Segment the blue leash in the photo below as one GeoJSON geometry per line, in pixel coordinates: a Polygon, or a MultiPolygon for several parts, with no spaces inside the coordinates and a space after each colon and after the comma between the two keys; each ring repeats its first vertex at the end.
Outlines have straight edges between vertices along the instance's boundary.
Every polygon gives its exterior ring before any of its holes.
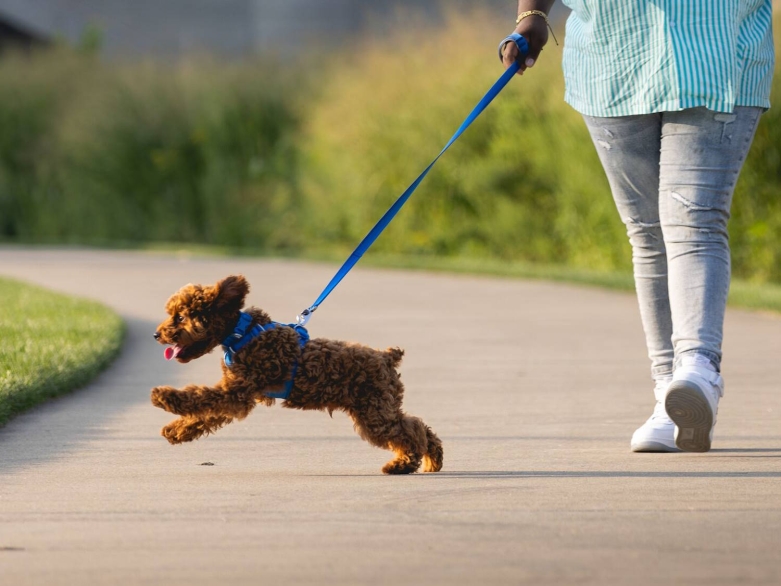
{"type": "MultiPolygon", "coordinates": [[[[302,312],[296,319],[298,324],[302,326],[306,325],[313,312],[317,309],[360,259],[394,218],[439,159],[485,109],[502,90],[518,71],[520,66],[516,60],[499,78],[474,108],[437,156],[402,194],[363,239],[337,272],[313,304],[302,312]]],[[[511,42],[515,43],[522,57],[528,53],[528,44],[525,38],[516,32],[503,39],[499,46],[499,57],[502,61],[502,52],[506,43],[511,42]]]]}
{"type": "MultiPolygon", "coordinates": [[[[516,60],[499,78],[475,107],[437,156],[402,194],[365,237],[328,284],[313,305],[303,311],[296,319],[297,324],[283,324],[272,322],[263,326],[257,324],[249,330],[253,317],[242,311],[233,332],[222,341],[225,365],[229,368],[233,367],[235,354],[264,332],[280,327],[292,327],[299,335],[299,344],[302,350],[309,340],[308,332],[304,327],[313,313],[360,259],[394,218],[435,164],[450,147],[495,98],[519,70],[519,64],[516,60]]],[[[503,39],[499,46],[499,60],[503,58],[502,52],[506,43],[515,42],[522,57],[528,53],[528,44],[523,36],[514,33],[503,39]]],[[[272,398],[287,399],[292,391],[298,366],[296,361],[293,366],[290,379],[285,381],[283,390],[275,392],[267,392],[266,396],[272,398]]]]}

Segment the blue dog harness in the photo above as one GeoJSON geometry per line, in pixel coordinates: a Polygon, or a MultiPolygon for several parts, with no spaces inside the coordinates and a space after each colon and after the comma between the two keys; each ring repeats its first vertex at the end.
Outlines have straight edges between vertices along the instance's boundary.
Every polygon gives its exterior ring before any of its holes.
{"type": "MultiPolygon", "coordinates": [[[[245,312],[240,312],[239,319],[232,334],[223,340],[224,358],[225,366],[232,368],[234,355],[264,332],[280,327],[288,327],[294,329],[299,337],[299,344],[302,349],[309,340],[309,334],[303,326],[295,324],[282,324],[274,321],[264,325],[256,324],[251,330],[247,331],[252,322],[252,316],[245,312]]],[[[282,391],[264,393],[269,398],[287,399],[292,390],[295,377],[297,372],[298,362],[293,365],[291,377],[286,383],[282,391]]]]}

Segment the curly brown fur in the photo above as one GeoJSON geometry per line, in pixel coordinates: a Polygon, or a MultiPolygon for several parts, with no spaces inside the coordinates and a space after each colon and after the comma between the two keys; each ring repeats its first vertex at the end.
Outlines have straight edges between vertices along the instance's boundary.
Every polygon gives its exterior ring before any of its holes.
{"type": "MultiPolygon", "coordinates": [[[[311,340],[301,349],[298,334],[290,327],[281,327],[264,332],[235,355],[232,367],[222,366],[222,379],[213,386],[189,385],[181,390],[165,386],[152,388],[151,399],[155,406],[181,416],[163,428],[162,435],[172,444],[190,441],[214,432],[236,419],[244,419],[259,402],[270,407],[275,402],[265,393],[281,390],[292,375],[294,366],[298,362],[293,388],[283,407],[307,410],[344,411],[350,416],[359,435],[371,444],[394,452],[395,456],[381,471],[390,474],[405,474],[417,471],[423,463],[424,472],[438,472],[443,465],[443,447],[437,435],[418,418],[405,414],[401,409],[404,390],[397,369],[405,352],[397,347],[382,351],[361,345],[319,338],[311,340]]],[[[173,346],[176,360],[186,363],[213,350],[233,331],[249,289],[247,281],[241,275],[228,277],[212,286],[186,285],[168,300],[166,310],[169,316],[157,329],[154,336],[160,343],[173,346]]],[[[268,324],[272,320],[263,310],[252,307],[246,310],[252,317],[253,323],[268,324]]]]}

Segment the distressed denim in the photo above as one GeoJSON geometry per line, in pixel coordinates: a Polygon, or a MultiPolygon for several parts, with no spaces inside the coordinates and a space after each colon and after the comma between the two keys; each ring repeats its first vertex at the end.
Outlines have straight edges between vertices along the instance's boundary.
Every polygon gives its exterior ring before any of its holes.
{"type": "Polygon", "coordinates": [[[723,325],[731,268],[727,227],[733,192],[763,109],[756,107],[736,107],[732,114],[718,113],[702,108],[623,117],[584,117],[607,176],[620,217],[626,226],[633,253],[634,277],[653,378],[659,380],[670,376],[674,367],[684,354],[699,354],[707,357],[719,372],[722,355],[723,325]]]}

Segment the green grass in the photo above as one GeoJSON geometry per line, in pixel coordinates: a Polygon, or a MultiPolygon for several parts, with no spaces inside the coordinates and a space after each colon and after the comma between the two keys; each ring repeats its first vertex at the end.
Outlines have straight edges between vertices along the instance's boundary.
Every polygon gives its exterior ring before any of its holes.
{"type": "Polygon", "coordinates": [[[71,391],[86,384],[107,366],[119,352],[126,328],[120,317],[104,306],[94,302],[59,294],[12,280],[0,278],[0,382],[0,426],[13,416],[45,400],[71,391]]]}
{"type": "Polygon", "coordinates": [[[781,315],[781,285],[770,283],[755,283],[742,280],[733,280],[730,291],[729,304],[733,306],[738,307],[761,311],[768,311],[781,315]]]}

